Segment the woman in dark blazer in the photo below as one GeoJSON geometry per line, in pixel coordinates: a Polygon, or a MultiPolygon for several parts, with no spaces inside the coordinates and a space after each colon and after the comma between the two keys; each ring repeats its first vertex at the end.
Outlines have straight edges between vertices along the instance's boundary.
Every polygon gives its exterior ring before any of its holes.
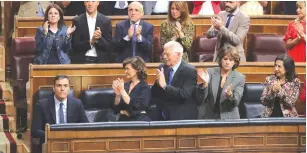
{"type": "Polygon", "coordinates": [[[224,45],[224,47],[220,49],[218,57],[218,61],[219,67],[212,68],[208,68],[206,72],[201,69],[198,70],[198,74],[203,81],[203,83],[197,87],[196,92],[196,100],[198,104],[198,119],[240,119],[239,111],[238,106],[240,102],[241,98],[243,94],[245,81],[245,76],[239,72],[235,70],[239,65],[240,61],[240,57],[235,47],[228,45],[224,45]]]}
{"type": "Polygon", "coordinates": [[[118,121],[151,121],[151,119],[147,116],[146,111],[149,105],[151,98],[151,91],[149,86],[144,80],[147,76],[146,70],[147,70],[144,60],[140,57],[137,56],[135,57],[124,59],[123,66],[125,69],[126,78],[130,80],[128,83],[124,83],[123,79],[119,78],[113,81],[112,87],[115,93],[115,102],[114,100],[115,108],[115,112],[120,114],[118,121]]]}
{"type": "Polygon", "coordinates": [[[37,29],[35,38],[36,42],[36,55],[34,59],[34,64],[70,64],[70,59],[67,52],[71,49],[71,34],[75,31],[75,27],[66,27],[64,23],[63,15],[63,11],[58,5],[54,4],[50,4],[45,11],[44,22],[43,26],[38,27],[37,29]]]}

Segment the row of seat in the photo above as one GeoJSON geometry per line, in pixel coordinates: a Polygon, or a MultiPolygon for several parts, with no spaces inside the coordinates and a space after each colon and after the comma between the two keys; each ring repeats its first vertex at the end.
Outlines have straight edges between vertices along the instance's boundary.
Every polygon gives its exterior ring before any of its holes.
{"type": "MultiPolygon", "coordinates": [[[[112,88],[95,88],[82,91],[80,98],[82,100],[84,108],[90,122],[97,122],[116,121],[119,115],[114,114],[113,110],[114,104],[113,106],[114,100],[114,92],[112,88]]],[[[239,106],[240,114],[241,118],[259,118],[265,107],[260,103],[260,97],[262,93],[263,89],[263,84],[251,84],[247,83],[244,88],[244,92],[239,106]]],[[[50,96],[53,92],[51,88],[43,88],[34,94],[33,100],[33,104],[36,104],[39,100],[50,96]]],[[[158,117],[156,109],[156,104],[152,103],[148,109],[147,113],[151,119],[155,121],[158,120],[158,117]]],[[[73,96],[73,90],[70,91],[70,96],[73,96]]],[[[194,110],[185,110],[188,111],[196,111],[194,110]]]]}

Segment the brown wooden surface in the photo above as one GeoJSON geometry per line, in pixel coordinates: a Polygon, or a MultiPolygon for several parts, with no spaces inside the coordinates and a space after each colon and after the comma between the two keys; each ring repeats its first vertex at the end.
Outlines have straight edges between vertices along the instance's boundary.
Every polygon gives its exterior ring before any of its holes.
{"type": "Polygon", "coordinates": [[[232,126],[189,127],[159,128],[155,128],[153,127],[144,129],[140,128],[136,129],[119,130],[76,130],[72,131],[68,130],[62,131],[50,131],[48,124],[46,127],[46,144],[48,152],[53,152],[62,151],[74,153],[75,152],[102,152],[106,151],[113,152],[190,152],[200,152],[204,151],[209,152],[257,152],[261,153],[268,152],[282,152],[286,153],[304,151],[306,150],[305,141],[306,143],[305,131],[301,131],[300,129],[305,129],[306,125],[260,125],[232,126]]]}
{"type": "MultiPolygon", "coordinates": [[[[31,126],[32,116],[32,95],[42,87],[52,87],[52,81],[55,75],[60,74],[64,74],[68,75],[71,81],[74,91],[74,95],[78,98],[82,90],[86,90],[90,88],[105,87],[110,87],[113,80],[119,77],[125,78],[124,71],[121,64],[79,64],[71,64],[69,65],[30,65],[30,92],[29,90],[30,100],[28,106],[28,128],[32,127],[31,126]]],[[[247,83],[261,83],[265,81],[266,76],[273,74],[273,62],[247,62],[241,64],[237,70],[245,75],[247,83]]],[[[154,83],[156,70],[159,64],[160,63],[147,63],[147,69],[148,76],[147,81],[150,85],[154,83]]],[[[306,63],[296,63],[296,71],[301,81],[305,80],[306,74],[306,63]]],[[[205,68],[214,67],[218,66],[217,63],[210,62],[206,63],[190,63],[197,68],[205,68]]],[[[198,78],[198,82],[201,82],[200,78],[198,78]]]]}
{"type": "MultiPolygon", "coordinates": [[[[249,33],[268,33],[285,34],[287,26],[290,21],[294,20],[295,16],[281,15],[265,15],[261,16],[251,16],[251,25],[249,33]]],[[[19,17],[15,16],[15,25],[14,29],[15,33],[15,37],[35,36],[36,28],[42,25],[43,21],[43,17],[19,17]]],[[[199,36],[206,32],[211,25],[210,16],[196,15],[192,15],[192,19],[195,26],[195,36],[199,36]]],[[[144,16],[143,19],[154,25],[154,35],[159,35],[161,21],[165,20],[167,16],[161,15],[155,15],[151,16],[144,16]]],[[[114,35],[115,26],[117,22],[127,19],[127,16],[110,16],[111,20],[112,20],[113,34],[114,35]]],[[[66,25],[70,25],[73,18],[72,16],[64,16],[66,25]]]]}

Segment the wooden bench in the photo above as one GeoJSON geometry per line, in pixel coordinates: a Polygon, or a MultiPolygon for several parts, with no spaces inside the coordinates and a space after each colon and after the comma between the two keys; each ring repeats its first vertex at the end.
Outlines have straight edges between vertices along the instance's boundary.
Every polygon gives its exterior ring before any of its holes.
{"type": "MultiPolygon", "coordinates": [[[[282,15],[265,15],[261,16],[251,16],[251,24],[249,32],[252,33],[268,33],[285,34],[287,26],[290,21],[294,20],[296,16],[282,15]]],[[[14,23],[15,21],[15,25],[14,29],[15,33],[14,37],[35,36],[36,28],[42,25],[43,21],[43,17],[21,17],[15,16],[14,23]]],[[[208,30],[211,24],[210,16],[197,15],[192,15],[191,17],[195,26],[195,36],[199,36],[208,30]]],[[[156,15],[148,16],[146,15],[142,18],[146,21],[154,25],[154,35],[159,35],[160,31],[160,25],[162,21],[166,19],[166,15],[156,15]]],[[[116,23],[117,23],[128,18],[127,16],[110,16],[112,21],[113,33],[114,36],[115,27],[116,23]]],[[[66,25],[70,25],[73,18],[73,16],[64,16],[66,25]]]]}
{"type": "Polygon", "coordinates": [[[46,138],[45,149],[48,153],[55,152],[69,152],[71,153],[82,152],[92,153],[105,152],[181,152],[185,153],[192,152],[280,152],[289,153],[304,152],[306,148],[306,123],[305,118],[283,118],[279,119],[252,119],[230,120],[196,120],[148,122],[110,122],[90,124],[89,123],[60,125],[46,125],[46,138]]]}

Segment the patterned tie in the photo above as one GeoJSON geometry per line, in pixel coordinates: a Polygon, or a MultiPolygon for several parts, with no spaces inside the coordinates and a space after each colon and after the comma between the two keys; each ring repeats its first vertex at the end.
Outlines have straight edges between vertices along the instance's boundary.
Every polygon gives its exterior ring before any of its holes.
{"type": "Polygon", "coordinates": [[[123,9],[125,5],[125,1],[118,1],[119,6],[122,10],[123,9]]]}
{"type": "Polygon", "coordinates": [[[225,27],[228,28],[230,24],[231,18],[235,15],[231,14],[227,14],[229,15],[226,17],[228,17],[225,27]]]}
{"type": "Polygon", "coordinates": [[[171,84],[173,77],[173,72],[174,72],[173,68],[170,68],[169,70],[169,74],[168,85],[172,85],[171,84]]]}
{"type": "Polygon", "coordinates": [[[136,37],[136,25],[138,24],[133,24],[134,32],[132,36],[132,50],[133,54],[132,57],[135,57],[136,51],[136,40],[137,42],[136,37]]]}
{"type": "Polygon", "coordinates": [[[64,123],[64,115],[63,108],[63,104],[61,101],[59,111],[59,123],[64,123]]]}
{"type": "Polygon", "coordinates": [[[37,16],[44,17],[44,13],[42,5],[40,1],[38,1],[38,7],[37,16]]]}

